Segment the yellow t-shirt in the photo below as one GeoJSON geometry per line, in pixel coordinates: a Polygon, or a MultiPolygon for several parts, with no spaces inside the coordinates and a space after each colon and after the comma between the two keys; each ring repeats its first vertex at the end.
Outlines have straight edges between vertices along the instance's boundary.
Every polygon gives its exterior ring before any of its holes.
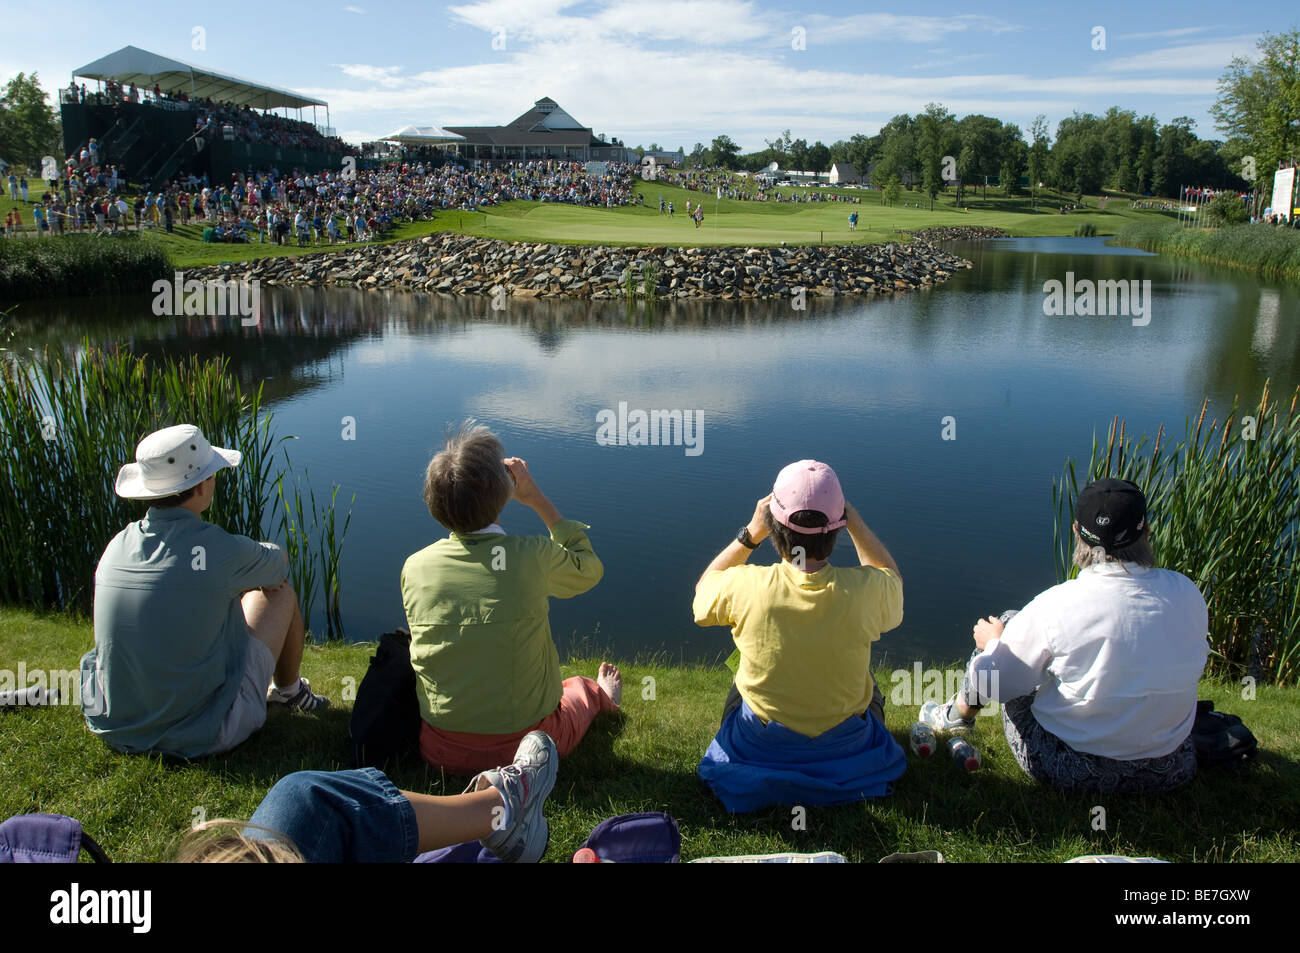
{"type": "Polygon", "coordinates": [[[902,582],[894,571],[861,566],[839,568],[828,565],[814,573],[805,573],[784,561],[768,566],[741,565],[708,574],[701,583],[693,601],[694,618],[698,625],[730,625],[741,659],[736,678],[737,689],[755,714],[766,721],[776,721],[806,736],[815,737],[868,708],[874,689],[870,666],[871,644],[902,621],[902,582]]]}

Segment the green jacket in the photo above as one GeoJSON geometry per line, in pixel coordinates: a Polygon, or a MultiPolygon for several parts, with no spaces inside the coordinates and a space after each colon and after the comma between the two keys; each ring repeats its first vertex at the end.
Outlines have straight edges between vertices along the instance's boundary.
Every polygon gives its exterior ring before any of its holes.
{"type": "Polygon", "coordinates": [[[423,720],[443,730],[481,734],[507,734],[525,729],[556,710],[562,694],[558,655],[549,627],[548,597],[567,598],[590,590],[601,578],[604,570],[584,531],[588,525],[564,519],[553,527],[549,536],[520,536],[493,533],[453,534],[408,557],[400,581],[423,720]]]}

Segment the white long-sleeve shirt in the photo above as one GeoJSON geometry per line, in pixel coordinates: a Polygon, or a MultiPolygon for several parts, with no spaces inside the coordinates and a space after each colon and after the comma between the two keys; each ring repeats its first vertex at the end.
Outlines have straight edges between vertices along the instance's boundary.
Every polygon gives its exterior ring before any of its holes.
{"type": "Polygon", "coordinates": [[[1169,755],[1189,736],[1194,718],[1198,683],[1208,655],[1208,609],[1192,580],[1174,571],[1142,568],[1136,564],[1103,563],[1082,570],[1077,578],[1044,591],[1008,622],[1000,638],[990,641],[970,665],[970,674],[981,694],[1000,702],[1038,690],[1031,710],[1040,724],[1075,750],[1124,761],[1169,755]]]}

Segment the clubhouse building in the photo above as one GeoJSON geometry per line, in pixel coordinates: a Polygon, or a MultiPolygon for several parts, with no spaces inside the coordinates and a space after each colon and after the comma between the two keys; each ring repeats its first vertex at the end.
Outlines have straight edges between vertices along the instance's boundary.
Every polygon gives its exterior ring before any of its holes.
{"type": "Polygon", "coordinates": [[[463,158],[492,160],[561,158],[582,161],[602,161],[631,162],[637,161],[636,153],[617,143],[610,143],[596,137],[591,127],[583,126],[552,99],[544,97],[535,102],[532,108],[505,125],[497,126],[448,126],[447,131],[462,138],[445,146],[463,158]]]}

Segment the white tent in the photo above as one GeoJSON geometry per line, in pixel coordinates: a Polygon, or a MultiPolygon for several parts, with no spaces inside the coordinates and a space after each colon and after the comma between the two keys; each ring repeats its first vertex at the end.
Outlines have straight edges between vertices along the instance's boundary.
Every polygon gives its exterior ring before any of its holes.
{"type": "Polygon", "coordinates": [[[429,145],[433,144],[461,142],[465,141],[465,137],[451,132],[439,126],[417,126],[411,125],[402,128],[391,134],[381,137],[381,141],[393,142],[405,145],[429,145]]]}
{"type": "Polygon", "coordinates": [[[126,47],[73,71],[74,77],[98,80],[113,80],[125,86],[133,83],[142,90],[151,90],[156,84],[162,92],[170,94],[186,93],[192,98],[202,98],[261,109],[284,108],[300,109],[309,106],[328,107],[326,102],[289,90],[270,86],[163,56],[132,46],[126,47]]]}

